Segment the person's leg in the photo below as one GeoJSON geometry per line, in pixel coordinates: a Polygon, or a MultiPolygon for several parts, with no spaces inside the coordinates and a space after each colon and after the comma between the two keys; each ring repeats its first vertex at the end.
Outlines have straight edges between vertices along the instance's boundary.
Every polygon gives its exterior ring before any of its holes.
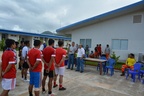
{"type": "Polygon", "coordinates": [[[27,80],[27,74],[28,68],[25,68],[24,71],[24,80],[27,80]]]}
{"type": "Polygon", "coordinates": [[[50,77],[49,79],[48,86],[48,94],[52,94],[52,84],[53,78],[50,77]]]}
{"type": "Polygon", "coordinates": [[[84,70],[84,63],[83,59],[80,59],[80,72],[82,73],[84,70]]]}
{"type": "Polygon", "coordinates": [[[64,88],[62,84],[63,84],[63,78],[65,70],[65,67],[60,67],[59,70],[59,74],[58,72],[59,76],[59,90],[66,90],[66,88],[64,88]]]}
{"type": "Polygon", "coordinates": [[[129,66],[125,65],[122,65],[122,69],[121,70],[122,72],[121,76],[124,76],[125,74],[125,69],[129,66]]]}
{"type": "Polygon", "coordinates": [[[77,67],[76,71],[80,71],[80,58],[78,56],[77,61],[77,67]]]}
{"type": "Polygon", "coordinates": [[[47,72],[46,74],[46,70],[44,70],[42,82],[42,92],[45,93],[45,82],[47,78],[48,74],[47,72]]]}
{"type": "Polygon", "coordinates": [[[51,94],[52,96],[52,82],[55,75],[54,69],[53,71],[51,71],[49,72],[49,76],[48,89],[48,94],[51,94]]]}
{"type": "Polygon", "coordinates": [[[34,90],[35,96],[39,96],[40,92],[41,82],[41,72],[33,72],[34,74],[34,87],[35,89],[34,90]]]}
{"type": "Polygon", "coordinates": [[[8,96],[9,90],[3,90],[0,96],[8,96]]]}
{"type": "Polygon", "coordinates": [[[58,86],[56,83],[57,78],[58,74],[58,70],[60,69],[56,68],[55,68],[54,72],[55,72],[54,78],[54,82],[53,87],[54,88],[58,86]]]}
{"type": "Polygon", "coordinates": [[[30,72],[30,80],[28,89],[29,93],[30,96],[33,96],[32,92],[33,90],[34,80],[34,76],[33,72],[30,72]]]}
{"type": "Polygon", "coordinates": [[[71,63],[71,55],[69,53],[68,58],[68,68],[66,69],[70,69],[71,63]]]}
{"type": "Polygon", "coordinates": [[[71,63],[72,65],[71,70],[73,70],[74,62],[74,55],[71,55],[71,63]]]}
{"type": "Polygon", "coordinates": [[[45,92],[45,82],[47,78],[47,76],[43,76],[42,83],[42,91],[45,92]]]}

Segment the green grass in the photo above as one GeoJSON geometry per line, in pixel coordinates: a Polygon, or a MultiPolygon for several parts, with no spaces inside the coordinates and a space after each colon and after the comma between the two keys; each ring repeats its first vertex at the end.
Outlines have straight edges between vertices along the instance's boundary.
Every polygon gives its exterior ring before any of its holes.
{"type": "MultiPolygon", "coordinates": [[[[117,62],[117,64],[115,64],[114,68],[120,70],[121,70],[121,68],[124,63],[122,62],[117,62]]],[[[85,64],[88,65],[97,66],[99,64],[96,62],[86,61],[85,64]]]]}

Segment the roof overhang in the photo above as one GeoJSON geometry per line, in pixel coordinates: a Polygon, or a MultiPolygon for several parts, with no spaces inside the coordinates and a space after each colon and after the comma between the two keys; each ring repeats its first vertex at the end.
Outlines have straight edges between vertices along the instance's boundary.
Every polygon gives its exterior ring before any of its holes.
{"type": "Polygon", "coordinates": [[[98,23],[103,21],[111,19],[117,17],[128,14],[134,12],[144,10],[144,0],[124,7],[111,11],[97,16],[90,18],[87,19],[79,22],[77,22],[73,24],[60,28],[55,31],[57,32],[66,32],[70,31],[83,27],[98,23]]]}

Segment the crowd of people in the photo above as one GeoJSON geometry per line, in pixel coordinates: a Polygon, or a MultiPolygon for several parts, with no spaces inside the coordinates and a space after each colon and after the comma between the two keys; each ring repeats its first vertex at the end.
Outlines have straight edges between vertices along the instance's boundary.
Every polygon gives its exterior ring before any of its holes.
{"type": "MultiPolygon", "coordinates": [[[[60,40],[58,42],[58,48],[54,48],[54,43],[55,43],[53,39],[49,39],[48,46],[46,46],[44,41],[43,43],[39,40],[34,40],[34,47],[30,49],[30,43],[28,40],[24,41],[21,41],[21,44],[19,48],[19,54],[18,52],[19,60],[19,67],[17,68],[21,70],[21,76],[22,80],[27,81],[29,81],[29,86],[28,88],[29,96],[33,96],[32,92],[34,87],[34,92],[35,96],[39,96],[40,92],[41,85],[42,83],[42,93],[46,93],[46,88],[45,90],[46,85],[46,81],[47,77],[49,78],[47,88],[48,86],[48,96],[54,96],[52,89],[58,86],[60,91],[66,90],[66,89],[63,85],[63,79],[65,71],[65,58],[68,54],[68,60],[67,69],[69,69],[73,70],[74,68],[74,64],[76,64],[76,68],[75,71],[78,72],[83,73],[84,71],[84,58],[87,57],[94,58],[98,58],[102,55],[102,51],[101,44],[97,44],[95,48],[94,49],[95,52],[91,51],[91,53],[89,53],[90,50],[88,45],[87,44],[85,48],[80,44],[81,45],[76,44],[75,46],[75,42],[72,42],[72,44],[69,44],[68,50],[63,49],[64,42],[60,40]],[[30,81],[27,76],[27,75],[28,70],[29,70],[30,77],[30,81]],[[59,87],[56,82],[58,77],[59,79],[59,87]],[[43,71],[43,77],[41,80],[41,74],[43,71]],[[42,68],[42,61],[44,64],[44,68],[42,68]]],[[[17,46],[14,40],[10,39],[7,39],[5,43],[6,45],[5,49],[2,55],[0,66],[0,78],[2,85],[3,90],[0,96],[8,96],[9,91],[13,89],[15,89],[16,83],[16,69],[17,59],[16,50],[15,50],[17,46]]],[[[134,57],[134,54],[131,53],[126,61],[126,64],[122,65],[122,72],[121,76],[125,76],[125,69],[128,68],[133,69],[133,65],[134,65],[136,61],[134,57]]],[[[109,45],[106,45],[106,47],[104,53],[107,59],[108,59],[110,54],[110,50],[109,45]]]]}
{"type": "MultiPolygon", "coordinates": [[[[29,96],[33,96],[33,88],[35,96],[39,96],[40,92],[41,85],[42,83],[42,93],[46,93],[45,84],[47,77],[49,77],[48,85],[48,96],[54,96],[53,92],[52,91],[52,87],[54,88],[58,86],[58,84],[56,83],[58,76],[59,78],[59,91],[67,90],[65,89],[67,88],[63,87],[63,78],[65,70],[65,66],[64,62],[66,55],[66,51],[67,50],[63,49],[64,42],[61,40],[58,41],[58,45],[59,47],[55,49],[54,46],[54,40],[50,38],[48,42],[49,46],[45,47],[42,48],[44,49],[40,49],[40,47],[42,44],[43,43],[39,40],[34,40],[34,47],[32,48],[30,48],[30,43],[28,40],[24,41],[21,41],[21,44],[19,48],[19,54],[18,52],[19,60],[19,68],[17,68],[21,70],[21,76],[22,80],[27,81],[29,81],[29,86],[28,88],[29,96]],[[30,79],[31,80],[28,79],[27,74],[27,73],[29,69],[30,79]],[[44,69],[42,72],[42,61],[44,64],[44,69]],[[41,81],[41,74],[43,71],[43,77],[41,81]]],[[[9,91],[16,88],[16,70],[17,57],[15,49],[16,49],[16,44],[14,40],[12,39],[7,39],[5,43],[6,47],[2,55],[1,63],[0,68],[0,78],[2,85],[3,90],[0,96],[8,96],[9,91]]]]}

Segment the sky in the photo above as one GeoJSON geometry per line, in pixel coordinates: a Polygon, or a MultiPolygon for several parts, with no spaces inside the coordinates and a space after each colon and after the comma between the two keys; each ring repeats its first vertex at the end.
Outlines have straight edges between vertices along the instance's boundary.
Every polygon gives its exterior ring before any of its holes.
{"type": "Polygon", "coordinates": [[[0,0],[0,29],[4,29],[22,31],[36,33],[41,33],[45,31],[48,31],[55,32],[58,28],[66,26],[80,21],[95,16],[114,10],[131,4],[137,2],[142,1],[140,0],[0,0]]]}

